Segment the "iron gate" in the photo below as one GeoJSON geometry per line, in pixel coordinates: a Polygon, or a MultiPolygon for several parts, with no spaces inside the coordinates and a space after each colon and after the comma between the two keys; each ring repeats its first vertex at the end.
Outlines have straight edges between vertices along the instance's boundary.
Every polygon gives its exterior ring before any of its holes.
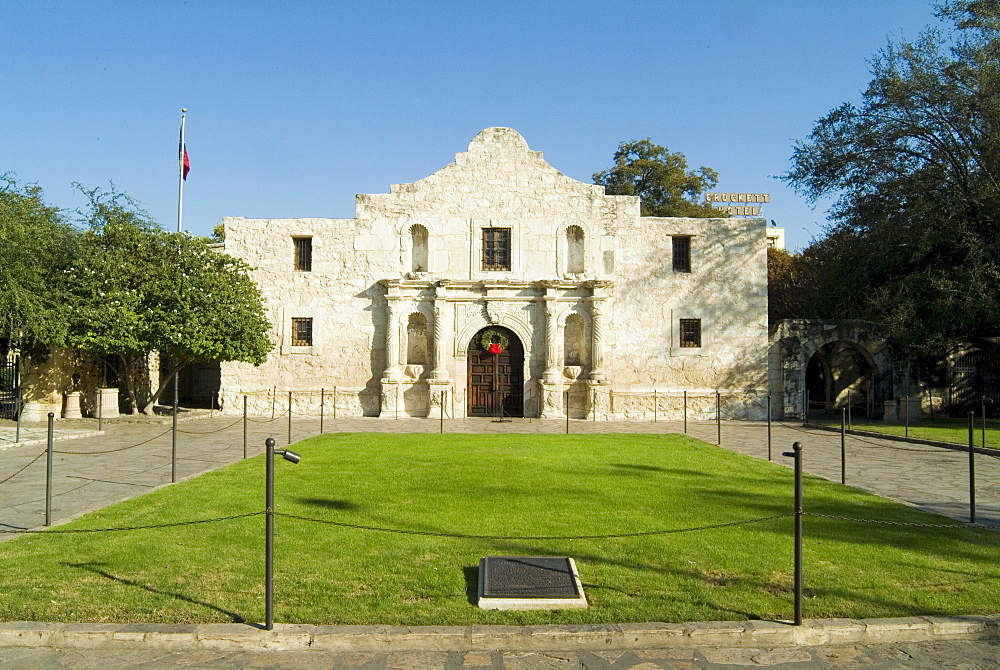
{"type": "Polygon", "coordinates": [[[18,411],[19,387],[19,357],[12,352],[4,353],[0,352],[0,419],[16,419],[18,411]]]}

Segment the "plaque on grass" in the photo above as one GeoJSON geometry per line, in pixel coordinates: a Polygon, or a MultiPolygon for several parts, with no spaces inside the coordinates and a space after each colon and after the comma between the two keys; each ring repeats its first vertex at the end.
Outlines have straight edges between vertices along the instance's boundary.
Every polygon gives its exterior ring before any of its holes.
{"type": "Polygon", "coordinates": [[[479,569],[479,607],[485,609],[512,610],[587,608],[586,598],[573,559],[568,557],[497,556],[481,558],[479,569]]]}

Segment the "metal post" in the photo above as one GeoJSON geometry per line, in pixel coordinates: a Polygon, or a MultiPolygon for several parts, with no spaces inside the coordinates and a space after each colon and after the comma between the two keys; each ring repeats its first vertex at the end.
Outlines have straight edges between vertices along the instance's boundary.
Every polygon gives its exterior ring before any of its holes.
{"type": "Polygon", "coordinates": [[[54,413],[48,413],[47,452],[46,486],[45,509],[45,526],[51,525],[52,485],[53,452],[54,432],[54,413]]]}
{"type": "Polygon", "coordinates": [[[975,479],[975,461],[974,456],[975,452],[974,441],[974,412],[969,411],[968,428],[969,464],[969,496],[970,518],[970,523],[976,523],[975,479]]]}
{"type": "Polygon", "coordinates": [[[276,407],[276,386],[274,386],[272,390],[272,421],[275,417],[276,407]]]}
{"type": "Polygon", "coordinates": [[[803,407],[802,418],[803,428],[807,425],[808,421],[809,405],[809,394],[808,390],[803,390],[803,407]]]}
{"type": "Polygon", "coordinates": [[[597,390],[592,388],[592,403],[591,407],[592,415],[592,420],[596,423],[597,417],[597,390]]]}
{"type": "Polygon", "coordinates": [[[904,408],[905,425],[904,434],[905,437],[908,437],[909,419],[909,409],[908,396],[904,396],[903,400],[904,408]]]}
{"type": "Polygon", "coordinates": [[[981,444],[982,448],[986,449],[986,421],[985,396],[981,396],[981,412],[982,420],[981,437],[982,441],[981,444]]]}
{"type": "Polygon", "coordinates": [[[852,394],[849,390],[848,394],[847,417],[847,427],[850,428],[852,427],[851,413],[852,411],[852,394]]]}
{"type": "Polygon", "coordinates": [[[274,478],[274,450],[275,442],[273,438],[268,438],[265,442],[266,450],[266,497],[265,506],[266,528],[265,567],[265,630],[273,630],[273,571],[274,553],[273,544],[274,478]]]}
{"type": "Polygon", "coordinates": [[[173,399],[172,420],[172,439],[171,462],[171,483],[175,483],[177,475],[176,471],[177,459],[177,417],[179,400],[178,387],[178,372],[175,372],[173,388],[174,395],[173,399]]]}
{"type": "Polygon", "coordinates": [[[794,574],[793,578],[794,600],[794,626],[802,625],[802,594],[803,580],[802,551],[803,529],[802,525],[803,513],[802,470],[802,446],[798,441],[792,444],[793,452],[783,452],[783,456],[794,457],[794,483],[795,495],[794,550],[794,574]]]}
{"type": "Polygon", "coordinates": [[[287,439],[287,443],[289,446],[292,442],[292,391],[288,391],[288,416],[287,439]]]}
{"type": "Polygon", "coordinates": [[[443,434],[444,412],[445,403],[446,395],[446,391],[442,390],[440,393],[440,411],[439,432],[443,434]]]}
{"type": "Polygon", "coordinates": [[[395,410],[394,408],[395,414],[395,420],[398,420],[399,416],[399,384],[396,384],[394,396],[395,398],[395,404],[394,402],[395,410]]]}
{"type": "Polygon", "coordinates": [[[717,445],[721,446],[721,409],[720,394],[717,390],[716,394],[717,422],[717,445]]]}
{"type": "Polygon", "coordinates": [[[565,433],[569,435],[569,391],[564,391],[564,399],[565,419],[566,423],[565,428],[565,433]]]}
{"type": "MultiPolygon", "coordinates": [[[[98,405],[97,409],[98,423],[98,431],[102,431],[103,411],[103,389],[99,388],[98,391],[98,405]]],[[[20,425],[19,421],[18,428],[20,425]]]]}
{"type": "Polygon", "coordinates": [[[772,437],[771,426],[772,422],[771,411],[771,395],[770,392],[767,396],[767,429],[768,451],[768,460],[772,461],[772,437]]]}
{"type": "Polygon", "coordinates": [[[325,389],[321,388],[320,418],[320,424],[319,433],[323,435],[324,421],[324,415],[325,407],[324,409],[325,399],[325,389]]]}
{"type": "Polygon", "coordinates": [[[658,407],[658,395],[656,389],[654,389],[654,423],[658,422],[657,421],[658,407]]]}
{"type": "Polygon", "coordinates": [[[244,394],[243,401],[243,457],[245,460],[248,456],[248,402],[247,395],[244,394]]]}
{"type": "MultiPolygon", "coordinates": [[[[15,443],[20,441],[23,396],[22,385],[22,381],[20,376],[19,357],[15,357],[15,373],[17,376],[17,394],[15,410],[16,410],[16,428],[15,443]]],[[[98,429],[101,430],[99,418],[99,424],[98,429]]]]}
{"type": "Polygon", "coordinates": [[[846,485],[846,410],[842,407],[841,438],[841,483],[846,485]]]}
{"type": "Polygon", "coordinates": [[[687,431],[687,392],[685,389],[683,392],[683,431],[686,435],[687,431]]]}

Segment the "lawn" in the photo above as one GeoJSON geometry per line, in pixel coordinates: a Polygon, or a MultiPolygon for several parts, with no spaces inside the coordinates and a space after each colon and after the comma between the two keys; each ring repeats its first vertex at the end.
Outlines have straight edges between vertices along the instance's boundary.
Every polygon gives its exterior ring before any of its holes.
{"type": "MultiPolygon", "coordinates": [[[[908,428],[903,424],[887,424],[877,421],[865,421],[853,420],[849,428],[892,435],[954,443],[968,446],[968,418],[924,417],[919,423],[912,423],[908,428]]],[[[986,419],[985,446],[1000,450],[1000,420],[986,419]]],[[[974,427],[974,442],[977,447],[983,446],[983,425],[981,417],[976,417],[974,427]]],[[[840,418],[828,421],[819,418],[813,422],[840,428],[840,418]]]]}
{"type": "MultiPolygon", "coordinates": [[[[630,435],[583,435],[327,434],[298,443],[302,463],[276,462],[277,512],[330,522],[413,532],[407,534],[276,517],[276,622],[327,624],[526,624],[791,618],[792,612],[792,518],[786,517],[748,524],[679,533],[591,539],[469,539],[447,535],[536,536],[615,535],[677,529],[757,519],[792,511],[791,471],[682,436],[630,435]],[[485,555],[567,555],[575,557],[591,607],[587,610],[504,612],[478,610],[474,603],[478,561],[485,555]]],[[[212,523],[157,529],[71,534],[41,533],[0,544],[0,619],[109,622],[249,622],[263,620],[263,515],[212,523]]],[[[1000,612],[999,535],[926,514],[852,489],[810,477],[805,482],[806,511],[852,517],[948,525],[938,528],[874,525],[820,517],[805,518],[806,617],[863,617],[1000,612]]],[[[259,456],[83,517],[58,530],[157,524],[257,512],[263,509],[263,460],[259,456]]]]}

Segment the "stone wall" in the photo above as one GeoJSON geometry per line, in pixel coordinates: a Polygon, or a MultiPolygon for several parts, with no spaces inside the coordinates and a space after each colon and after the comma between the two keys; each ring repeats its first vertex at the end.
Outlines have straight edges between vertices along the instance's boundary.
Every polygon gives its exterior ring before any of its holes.
{"type": "MultiPolygon", "coordinates": [[[[637,197],[605,195],[603,187],[576,181],[556,171],[511,128],[488,128],[477,135],[455,161],[421,181],[393,186],[387,194],[357,195],[355,219],[224,219],[226,252],[249,262],[267,303],[275,349],[261,368],[235,363],[223,364],[221,397],[225,412],[241,412],[243,394],[254,413],[267,414],[293,390],[314,402],[320,390],[336,386],[343,411],[382,417],[439,415],[441,391],[449,391],[444,413],[465,415],[468,343],[483,327],[502,326],[519,339],[524,349],[524,415],[614,417],[654,411],[653,392],[691,392],[714,400],[714,392],[758,394],[766,387],[767,347],[765,222],[760,219],[677,219],[640,217],[637,197]],[[508,269],[484,269],[484,228],[510,231],[510,264],[508,269]],[[674,236],[690,238],[690,272],[675,272],[671,258],[674,236]],[[295,238],[311,238],[312,266],[308,271],[295,270],[295,238]],[[680,346],[680,319],[697,319],[700,326],[700,346],[680,346]],[[293,345],[292,318],[312,319],[312,345],[293,345]],[[614,407],[612,390],[629,396],[628,402],[614,407]],[[428,340],[408,347],[413,332],[428,340]]],[[[666,416],[678,415],[676,402],[661,405],[666,416]]]]}

